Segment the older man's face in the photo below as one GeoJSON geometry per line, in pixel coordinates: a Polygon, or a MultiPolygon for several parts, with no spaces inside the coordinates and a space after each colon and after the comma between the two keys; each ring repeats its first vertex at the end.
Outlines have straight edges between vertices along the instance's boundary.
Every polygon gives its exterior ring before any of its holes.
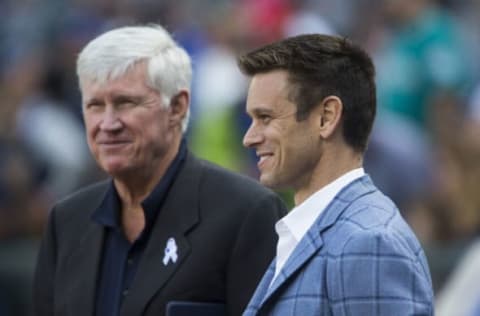
{"type": "Polygon", "coordinates": [[[86,126],[88,145],[94,157],[102,169],[115,178],[134,175],[138,173],[147,174],[157,169],[162,162],[164,157],[173,150],[178,150],[173,146],[175,137],[178,137],[178,129],[172,128],[169,118],[171,114],[169,108],[163,105],[160,93],[150,87],[146,83],[146,65],[141,63],[137,65],[123,76],[100,85],[95,83],[87,82],[82,86],[83,106],[83,114],[86,126]]]}

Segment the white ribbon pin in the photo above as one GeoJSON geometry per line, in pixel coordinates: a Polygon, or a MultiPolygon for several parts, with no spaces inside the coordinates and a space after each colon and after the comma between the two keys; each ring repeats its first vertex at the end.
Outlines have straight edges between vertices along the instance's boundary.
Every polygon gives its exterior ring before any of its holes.
{"type": "Polygon", "coordinates": [[[178,257],[177,253],[177,249],[178,249],[174,238],[172,237],[168,239],[167,242],[164,252],[163,264],[166,266],[169,262],[170,260],[174,263],[177,261],[178,257]]]}

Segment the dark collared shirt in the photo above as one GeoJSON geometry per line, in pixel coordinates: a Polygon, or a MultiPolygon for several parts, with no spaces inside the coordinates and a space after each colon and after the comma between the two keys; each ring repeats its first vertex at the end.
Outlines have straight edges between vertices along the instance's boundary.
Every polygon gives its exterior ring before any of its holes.
{"type": "Polygon", "coordinates": [[[187,153],[185,140],[182,140],[178,154],[150,195],[141,203],[145,214],[145,228],[137,239],[132,243],[127,240],[123,231],[120,218],[121,202],[112,180],[109,190],[98,209],[92,214],[92,219],[103,226],[105,230],[105,235],[100,273],[97,282],[95,312],[97,316],[119,316],[120,307],[124,298],[129,294],[129,290],[136,273],[140,259],[145,249],[152,231],[152,227],[178,171],[183,163],[187,153]]]}

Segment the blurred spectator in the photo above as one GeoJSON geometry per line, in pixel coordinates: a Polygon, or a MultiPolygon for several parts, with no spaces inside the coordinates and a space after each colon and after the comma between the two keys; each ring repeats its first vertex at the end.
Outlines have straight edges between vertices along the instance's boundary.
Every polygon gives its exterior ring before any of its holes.
{"type": "Polygon", "coordinates": [[[238,171],[244,171],[241,138],[237,124],[235,106],[239,101],[243,99],[246,88],[246,81],[242,74],[237,69],[235,56],[238,42],[242,40],[241,32],[235,23],[229,25],[228,21],[235,21],[238,17],[233,7],[228,6],[213,12],[208,23],[208,46],[195,56],[193,62],[195,67],[193,92],[196,96],[193,122],[190,142],[192,150],[201,157],[217,163],[230,169],[238,171]]]}
{"type": "Polygon", "coordinates": [[[116,0],[0,0],[0,7],[0,156],[0,166],[0,183],[11,183],[1,188],[0,254],[15,253],[13,244],[18,244],[18,252],[30,255],[1,256],[6,268],[0,274],[10,276],[7,287],[0,281],[0,315],[25,315],[13,306],[4,306],[11,298],[10,286],[15,283],[12,278],[22,279],[20,266],[30,264],[28,257],[35,251],[34,241],[28,247],[17,240],[35,238],[42,224],[45,206],[53,196],[63,196],[79,186],[103,176],[92,164],[85,149],[79,92],[75,75],[75,56],[88,39],[115,26],[159,22],[168,28],[193,57],[194,76],[191,129],[196,131],[188,135],[194,151],[201,156],[255,177],[257,173],[255,152],[242,149],[241,138],[250,121],[244,113],[245,79],[237,71],[234,60],[237,53],[288,35],[314,32],[335,33],[352,38],[374,54],[378,76],[378,115],[364,165],[381,188],[398,203],[426,247],[435,286],[439,291],[461,256],[479,234],[479,197],[480,99],[480,59],[473,57],[480,56],[480,0],[360,0],[356,1],[340,0],[212,0],[198,1],[116,0]],[[8,269],[20,269],[9,274],[8,269]]]}
{"type": "Polygon", "coordinates": [[[410,121],[385,112],[381,118],[376,121],[373,128],[369,147],[365,156],[365,168],[376,182],[378,186],[388,193],[391,198],[398,204],[402,212],[408,212],[411,207],[411,203],[423,197],[428,190],[432,182],[433,172],[431,169],[433,149],[428,138],[421,129],[410,121]]]}
{"type": "Polygon", "coordinates": [[[283,29],[283,36],[288,37],[304,34],[320,33],[329,35],[333,35],[336,33],[328,21],[321,15],[317,11],[313,10],[312,5],[306,0],[292,2],[291,12],[286,18],[283,29]]]}
{"type": "Polygon", "coordinates": [[[241,0],[237,1],[240,5],[237,9],[243,22],[243,26],[242,26],[249,35],[252,46],[257,46],[258,44],[267,43],[278,39],[283,36],[284,25],[291,12],[291,4],[294,1],[282,0],[241,0]]]}
{"type": "Polygon", "coordinates": [[[17,316],[26,315],[30,304],[30,290],[33,277],[34,266],[38,245],[37,238],[40,234],[51,202],[44,190],[45,168],[20,144],[13,140],[1,139],[0,144],[0,315],[17,316]]]}
{"type": "Polygon", "coordinates": [[[29,53],[20,54],[12,61],[5,71],[1,82],[3,91],[6,96],[2,118],[2,135],[17,139],[31,150],[32,154],[37,158],[45,162],[49,171],[47,180],[48,190],[55,198],[59,198],[71,192],[81,184],[82,176],[89,166],[90,158],[83,133],[83,128],[80,123],[64,105],[51,98],[44,86],[45,78],[45,68],[41,51],[37,51],[34,55],[29,53]]]}
{"type": "Polygon", "coordinates": [[[447,283],[443,289],[438,295],[436,303],[436,316],[449,316],[453,315],[460,316],[476,316],[480,315],[480,274],[477,272],[480,265],[480,240],[476,240],[474,244],[468,248],[457,267],[450,277],[447,283]]]}
{"type": "Polygon", "coordinates": [[[480,0],[465,0],[461,1],[449,0],[443,0],[448,3],[452,13],[456,15],[457,19],[461,25],[462,37],[466,42],[468,51],[472,52],[472,57],[469,61],[468,65],[474,74],[477,81],[480,80],[480,59],[476,57],[480,54],[480,0]]]}
{"type": "Polygon", "coordinates": [[[476,87],[470,99],[468,110],[469,112],[468,114],[474,122],[480,125],[480,82],[476,87]]]}
{"type": "Polygon", "coordinates": [[[438,107],[437,103],[445,93],[465,98],[471,78],[468,71],[468,58],[454,18],[447,12],[430,0],[381,0],[387,28],[381,44],[377,49],[376,57],[378,92],[378,117],[373,131],[370,151],[367,155],[366,169],[385,191],[392,196],[403,209],[408,210],[411,204],[429,191],[432,184],[432,165],[431,120],[438,107]]]}
{"type": "Polygon", "coordinates": [[[472,124],[471,119],[458,109],[463,108],[460,101],[452,96],[444,95],[438,106],[432,121],[432,128],[436,151],[434,169],[435,179],[429,193],[419,200],[407,217],[413,228],[425,244],[426,253],[430,263],[433,282],[437,289],[441,288],[445,280],[465,250],[480,233],[480,196],[477,191],[480,177],[480,143],[478,139],[480,125],[472,124]]]}
{"type": "Polygon", "coordinates": [[[461,96],[466,95],[470,77],[468,71],[468,56],[465,50],[465,45],[460,34],[458,24],[450,14],[438,6],[431,0],[383,0],[389,31],[384,45],[377,54],[378,90],[380,110],[389,111],[402,116],[417,124],[422,128],[428,128],[429,114],[435,110],[432,103],[435,96],[444,91],[451,91],[461,96]]]}

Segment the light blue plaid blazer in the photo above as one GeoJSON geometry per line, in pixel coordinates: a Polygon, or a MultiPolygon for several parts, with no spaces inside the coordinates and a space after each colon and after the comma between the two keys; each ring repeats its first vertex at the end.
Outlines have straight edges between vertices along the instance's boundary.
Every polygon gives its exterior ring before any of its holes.
{"type": "Polygon", "coordinates": [[[297,246],[270,288],[275,268],[275,259],[271,264],[257,288],[243,316],[263,315],[296,316],[325,315],[374,316],[378,315],[393,316],[433,315],[433,293],[430,274],[424,253],[417,239],[391,200],[381,193],[374,185],[369,176],[364,176],[351,183],[340,192],[315,222],[297,246]]]}

